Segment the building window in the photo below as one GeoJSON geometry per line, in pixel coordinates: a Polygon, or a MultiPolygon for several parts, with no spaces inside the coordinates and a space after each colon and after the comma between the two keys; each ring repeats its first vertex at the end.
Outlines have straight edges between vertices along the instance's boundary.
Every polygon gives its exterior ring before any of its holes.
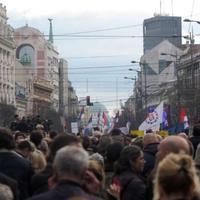
{"type": "Polygon", "coordinates": [[[23,44],[25,45],[21,45],[20,48],[19,46],[16,52],[16,58],[20,60],[18,61],[20,61],[22,65],[26,65],[28,66],[35,67],[35,65],[36,57],[34,48],[31,45],[27,44],[23,44]]]}

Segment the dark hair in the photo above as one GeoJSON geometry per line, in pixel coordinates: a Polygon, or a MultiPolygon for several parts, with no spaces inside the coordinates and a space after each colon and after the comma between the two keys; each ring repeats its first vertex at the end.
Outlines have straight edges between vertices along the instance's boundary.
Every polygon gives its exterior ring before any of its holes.
{"type": "Polygon", "coordinates": [[[15,143],[12,135],[10,130],[5,128],[2,128],[1,126],[0,131],[0,149],[6,149],[11,150],[15,148],[15,143]]]}
{"type": "Polygon", "coordinates": [[[124,147],[120,154],[120,156],[118,162],[116,163],[115,170],[116,174],[120,174],[124,171],[128,170],[132,170],[131,162],[129,161],[133,161],[133,162],[141,155],[141,151],[142,151],[138,146],[132,145],[133,146],[128,146],[124,147]]]}
{"type": "Polygon", "coordinates": [[[24,133],[17,131],[15,134],[14,138],[16,141],[18,137],[21,136],[25,139],[26,137],[24,133]]]}
{"type": "Polygon", "coordinates": [[[54,131],[50,131],[49,136],[52,140],[54,138],[58,135],[58,132],[54,131]]]}
{"type": "Polygon", "coordinates": [[[152,129],[148,129],[147,128],[146,133],[153,133],[152,129]]]}
{"type": "Polygon", "coordinates": [[[117,142],[109,145],[108,146],[106,150],[106,155],[107,161],[114,162],[118,160],[120,156],[120,152],[122,151],[123,147],[123,145],[121,143],[117,142]]]}
{"type": "Polygon", "coordinates": [[[110,135],[112,136],[117,135],[121,135],[122,133],[120,129],[116,128],[115,128],[111,130],[110,135]]]}
{"type": "Polygon", "coordinates": [[[80,142],[79,138],[73,135],[65,134],[61,134],[57,136],[56,136],[52,142],[50,146],[50,154],[48,159],[49,161],[53,161],[53,159],[55,156],[57,151],[61,148],[65,146],[73,144],[80,143],[80,142]]]}
{"type": "Polygon", "coordinates": [[[194,124],[193,131],[193,136],[200,136],[200,123],[195,125],[194,124]]]}
{"type": "Polygon", "coordinates": [[[34,143],[37,148],[39,145],[40,145],[43,138],[43,135],[41,131],[39,130],[34,130],[36,131],[32,131],[30,135],[30,141],[34,143]]]}
{"type": "Polygon", "coordinates": [[[90,138],[88,136],[84,136],[82,137],[81,138],[82,144],[84,149],[87,150],[89,148],[90,144],[90,138]]]}
{"type": "Polygon", "coordinates": [[[17,148],[21,150],[28,149],[29,151],[33,151],[33,147],[31,145],[29,141],[25,140],[23,141],[21,141],[17,146],[17,148]]]}

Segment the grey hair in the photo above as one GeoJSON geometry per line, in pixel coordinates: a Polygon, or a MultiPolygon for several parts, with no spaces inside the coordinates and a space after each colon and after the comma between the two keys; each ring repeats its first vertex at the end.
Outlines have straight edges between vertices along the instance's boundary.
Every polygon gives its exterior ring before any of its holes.
{"type": "Polygon", "coordinates": [[[53,165],[59,178],[63,177],[64,175],[69,174],[78,178],[82,178],[83,175],[88,166],[89,162],[89,156],[87,152],[82,148],[75,146],[67,146],[62,148],[56,153],[56,154],[53,165]]]}
{"type": "Polygon", "coordinates": [[[5,185],[0,183],[0,200],[13,200],[14,198],[14,196],[9,186],[5,185]]]}

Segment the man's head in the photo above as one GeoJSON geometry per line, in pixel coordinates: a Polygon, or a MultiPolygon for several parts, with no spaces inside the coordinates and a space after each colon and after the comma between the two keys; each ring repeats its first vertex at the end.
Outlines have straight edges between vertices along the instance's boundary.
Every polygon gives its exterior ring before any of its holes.
{"type": "Polygon", "coordinates": [[[67,179],[76,181],[80,182],[85,174],[86,171],[88,167],[89,161],[89,156],[87,152],[82,148],[75,146],[68,146],[61,148],[56,154],[53,165],[58,180],[64,179],[68,180],[67,179]]]}
{"type": "Polygon", "coordinates": [[[143,141],[143,145],[144,147],[150,144],[156,143],[160,143],[159,142],[157,135],[154,133],[149,133],[145,135],[144,134],[143,141]]]}
{"type": "Polygon", "coordinates": [[[76,146],[80,147],[82,146],[80,141],[79,138],[73,135],[65,134],[60,134],[54,138],[50,146],[50,154],[48,159],[51,160],[53,160],[55,156],[57,151],[63,147],[71,145],[72,146],[76,146]]]}
{"type": "Polygon", "coordinates": [[[0,149],[2,149],[13,150],[15,147],[15,143],[12,135],[11,134],[10,130],[5,128],[1,128],[0,126],[0,149]]]}
{"type": "Polygon", "coordinates": [[[179,136],[169,136],[162,140],[158,147],[158,151],[156,155],[156,163],[158,164],[164,157],[170,153],[174,153],[177,154],[181,152],[183,152],[189,155],[190,155],[190,148],[188,142],[183,138],[179,136]]]}

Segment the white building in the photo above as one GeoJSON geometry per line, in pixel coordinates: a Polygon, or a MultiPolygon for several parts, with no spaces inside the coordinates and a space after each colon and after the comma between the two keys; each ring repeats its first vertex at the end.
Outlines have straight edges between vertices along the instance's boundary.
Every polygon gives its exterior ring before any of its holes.
{"type": "MultiPolygon", "coordinates": [[[[142,85],[142,93],[144,97],[144,104],[142,105],[148,106],[147,98],[149,99],[151,95],[152,95],[160,90],[160,85],[167,82],[176,81],[177,77],[176,72],[176,65],[178,62],[180,57],[184,52],[182,49],[177,47],[171,43],[167,40],[164,40],[152,49],[150,50],[142,56],[140,60],[142,85]],[[145,101],[146,98],[146,103],[145,101]]],[[[156,104],[160,102],[153,102],[150,104],[154,103],[156,104]]]]}
{"type": "Polygon", "coordinates": [[[13,36],[14,29],[9,25],[7,23],[7,13],[5,5],[4,8],[1,3],[0,6],[0,102],[3,103],[15,105],[15,52],[14,50],[15,48],[13,36]]]}

